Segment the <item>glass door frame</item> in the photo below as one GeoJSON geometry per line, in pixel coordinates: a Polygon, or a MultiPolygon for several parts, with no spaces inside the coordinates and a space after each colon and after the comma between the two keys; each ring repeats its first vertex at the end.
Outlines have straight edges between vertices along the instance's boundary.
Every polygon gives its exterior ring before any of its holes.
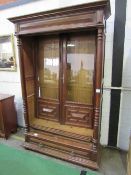
{"type": "MultiPolygon", "coordinates": [[[[56,122],[59,122],[61,124],[65,124],[66,122],[65,112],[64,105],[65,104],[67,100],[66,101],[67,94],[66,96],[67,90],[66,86],[67,80],[66,72],[67,68],[67,46],[68,36],[73,34],[76,33],[81,34],[84,32],[70,32],[70,33],[55,35],[44,36],[43,34],[42,38],[47,37],[51,38],[53,36],[58,36],[59,40],[59,89],[59,99],[58,97],[59,103],[59,121],[56,122]]],[[[93,88],[92,105],[87,105],[93,109],[94,103],[94,99],[95,91],[94,93],[95,77],[95,62],[96,54],[95,52],[94,61],[94,67],[93,88]]],[[[37,108],[37,116],[39,119],[38,108],[39,110],[38,99],[39,101],[38,92],[38,84],[37,80],[38,74],[38,68],[36,68],[36,83],[37,87],[36,90],[37,102],[36,100],[37,108]]],[[[39,37],[37,37],[37,42],[36,52],[38,55],[38,45],[39,37]]],[[[96,38],[96,34],[95,31],[91,33],[95,34],[94,35],[96,38]]],[[[38,66],[37,59],[36,60],[36,67],[38,66]]],[[[84,106],[84,104],[80,103],[78,104],[82,106],[84,106]]],[[[85,34],[89,35],[88,31],[85,32],[85,34]]],[[[93,125],[93,118],[92,120],[92,127],[93,125]]],[[[74,104],[73,102],[72,104],[74,104]]],[[[95,46],[96,48],[96,45],[95,46]]]]}

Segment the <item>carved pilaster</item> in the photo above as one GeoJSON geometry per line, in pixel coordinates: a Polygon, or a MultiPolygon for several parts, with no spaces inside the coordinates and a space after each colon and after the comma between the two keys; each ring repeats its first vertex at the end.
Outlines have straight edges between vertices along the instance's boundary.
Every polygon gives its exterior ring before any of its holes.
{"type": "Polygon", "coordinates": [[[95,108],[94,111],[94,130],[92,142],[93,142],[93,150],[96,150],[97,149],[98,141],[98,134],[99,120],[99,108],[95,108]]]}
{"type": "Polygon", "coordinates": [[[19,24],[15,24],[15,33],[16,37],[19,32],[20,30],[20,25],[19,24]]]}
{"type": "Polygon", "coordinates": [[[26,118],[27,114],[27,109],[26,104],[26,100],[27,99],[23,98],[23,108],[25,121],[25,136],[28,132],[28,124],[26,120],[27,116],[26,118]]]}
{"type": "Polygon", "coordinates": [[[103,25],[103,19],[104,21],[103,12],[102,10],[98,10],[97,13],[97,24],[101,25],[99,24],[103,25]]]}
{"type": "Polygon", "coordinates": [[[28,138],[27,133],[29,130],[29,126],[28,115],[27,104],[27,100],[26,89],[25,82],[24,67],[24,61],[22,51],[23,50],[22,41],[20,37],[18,35],[17,37],[17,41],[18,51],[19,57],[20,67],[21,83],[22,89],[23,105],[24,116],[25,122],[25,140],[28,141],[28,138]]]}
{"type": "MultiPolygon", "coordinates": [[[[17,37],[17,44],[19,50],[22,45],[21,38],[19,36],[15,36],[17,37]]],[[[18,54],[20,55],[20,51],[18,54]]]]}
{"type": "Polygon", "coordinates": [[[92,144],[93,142],[92,151],[93,149],[92,159],[97,159],[97,153],[96,155],[97,151],[99,142],[99,130],[100,114],[100,109],[101,93],[101,89],[102,75],[102,71],[103,67],[102,69],[103,59],[103,28],[101,27],[102,28],[98,28],[97,39],[97,48],[96,59],[95,72],[96,70],[95,75],[95,95],[94,110],[94,114],[93,131],[94,129],[93,133],[92,144]]]}

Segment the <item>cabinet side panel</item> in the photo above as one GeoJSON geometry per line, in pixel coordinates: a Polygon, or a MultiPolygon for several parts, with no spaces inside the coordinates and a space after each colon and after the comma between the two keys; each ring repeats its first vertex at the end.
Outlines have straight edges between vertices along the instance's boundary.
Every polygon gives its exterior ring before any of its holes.
{"type": "Polygon", "coordinates": [[[2,101],[2,108],[3,118],[3,122],[5,127],[4,130],[6,138],[8,138],[9,134],[12,132],[16,132],[17,128],[17,121],[16,110],[14,104],[14,97],[10,97],[12,98],[7,98],[7,99],[2,101]]]}
{"type": "Polygon", "coordinates": [[[26,105],[25,107],[27,111],[28,117],[28,121],[30,124],[30,122],[35,116],[35,75],[34,70],[35,72],[34,65],[34,43],[32,37],[22,37],[22,57],[24,73],[24,85],[25,91],[26,105]]]}

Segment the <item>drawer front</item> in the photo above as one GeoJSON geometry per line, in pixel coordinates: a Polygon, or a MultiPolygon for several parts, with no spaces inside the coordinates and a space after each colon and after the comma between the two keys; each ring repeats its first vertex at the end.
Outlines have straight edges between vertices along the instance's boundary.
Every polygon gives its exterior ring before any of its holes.
{"type": "Polygon", "coordinates": [[[49,101],[43,100],[43,101],[38,103],[38,114],[39,118],[41,118],[55,121],[59,121],[59,103],[55,101],[51,100],[53,101],[49,101]]]}
{"type": "Polygon", "coordinates": [[[91,107],[86,107],[85,105],[85,107],[77,105],[66,105],[64,106],[65,112],[65,123],[68,124],[74,125],[76,126],[85,127],[92,128],[93,118],[93,108],[91,107]]]}

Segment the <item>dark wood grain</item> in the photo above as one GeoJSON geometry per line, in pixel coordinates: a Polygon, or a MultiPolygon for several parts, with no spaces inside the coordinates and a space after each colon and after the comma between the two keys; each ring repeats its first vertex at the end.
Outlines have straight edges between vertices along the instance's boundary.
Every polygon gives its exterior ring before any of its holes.
{"type": "Polygon", "coordinates": [[[17,130],[17,121],[16,110],[14,104],[14,97],[13,95],[1,94],[0,95],[0,137],[3,137],[7,139],[12,132],[16,132],[17,130]]]}
{"type": "Polygon", "coordinates": [[[43,33],[54,32],[81,29],[94,27],[103,26],[103,18],[106,17],[107,19],[110,14],[110,10],[109,1],[107,0],[106,0],[98,2],[80,5],[69,7],[59,9],[30,15],[22,16],[23,17],[10,18],[9,20],[13,22],[13,23],[17,23],[16,31],[16,35],[30,34],[37,33],[43,33]]]}
{"type": "MultiPolygon", "coordinates": [[[[16,30],[16,34],[18,37],[19,53],[21,72],[21,79],[22,85],[26,128],[26,132],[25,136],[26,140],[25,145],[24,143],[25,148],[56,157],[73,163],[92,168],[98,169],[99,165],[100,149],[99,143],[100,137],[100,110],[102,93],[101,92],[102,86],[104,51],[104,32],[105,20],[110,14],[109,0],[104,0],[102,1],[96,2],[69,7],[19,17],[8,19],[15,24],[16,30]],[[59,43],[59,54],[57,54],[59,58],[59,81],[57,98],[53,98],[50,86],[49,88],[50,94],[47,88],[46,89],[47,94],[39,95],[40,86],[39,67],[43,66],[41,70],[43,69],[45,63],[43,58],[52,60],[50,50],[45,56],[44,46],[45,42],[53,41],[55,37],[59,43]],[[91,70],[92,80],[90,80],[90,86],[85,83],[84,77],[87,77],[86,68],[83,69],[83,63],[81,60],[81,70],[79,75],[74,77],[72,82],[68,79],[72,71],[70,62],[68,62],[68,53],[76,55],[73,58],[73,62],[77,64],[78,60],[77,55],[80,53],[89,55],[93,54],[93,65],[91,70]],[[74,41],[79,43],[82,39],[83,43],[87,40],[90,42],[85,44],[77,44],[81,48],[77,49],[67,49],[67,42],[74,41]],[[78,88],[73,94],[73,90],[68,91],[69,87],[75,90],[76,85],[78,88]],[[43,51],[40,50],[40,42],[43,43],[43,51]],[[89,88],[89,91],[85,90],[81,91],[82,88],[89,88]],[[71,84],[74,81],[78,81],[77,83],[71,84]],[[84,98],[86,95],[90,99],[84,98]],[[71,93],[74,95],[67,95],[71,93]],[[88,44],[87,48],[84,47],[88,44]],[[68,85],[69,80],[70,84],[68,85]]],[[[44,79],[46,74],[42,74],[41,85],[45,84],[44,79]]],[[[49,82],[51,82],[55,79],[51,78],[49,82]]]]}

